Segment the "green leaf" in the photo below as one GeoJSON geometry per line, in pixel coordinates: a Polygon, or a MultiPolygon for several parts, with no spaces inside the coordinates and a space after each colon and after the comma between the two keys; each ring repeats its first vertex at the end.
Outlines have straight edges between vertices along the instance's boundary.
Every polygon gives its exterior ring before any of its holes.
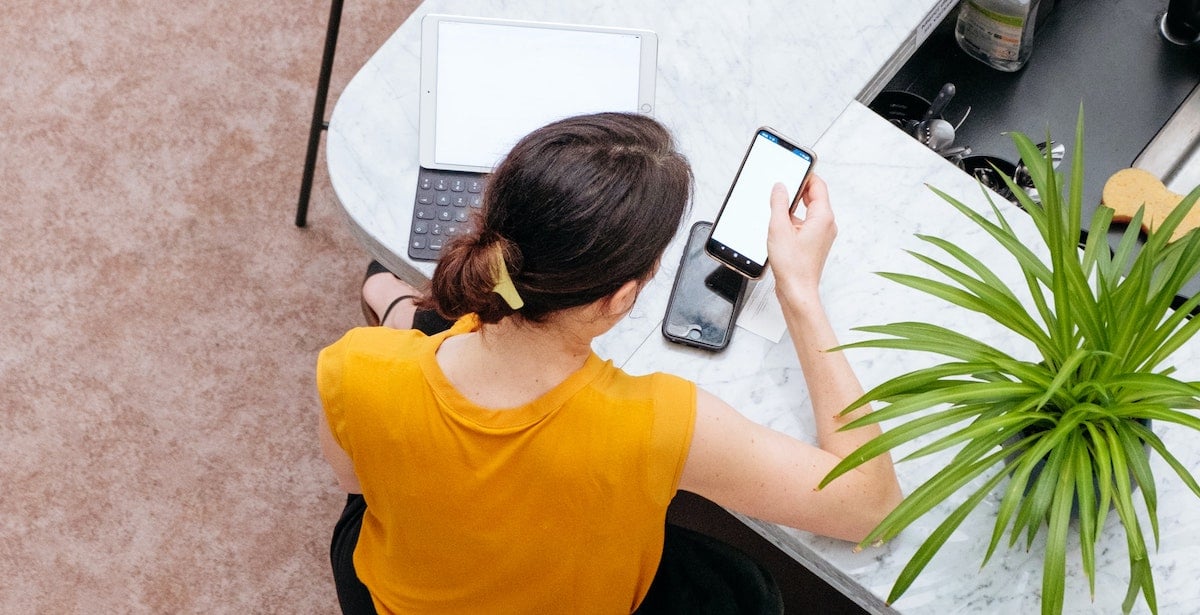
{"type": "Polygon", "coordinates": [[[1010,312],[994,309],[988,302],[973,294],[945,283],[932,280],[915,275],[883,272],[879,276],[942,299],[950,303],[992,318],[998,323],[1028,339],[1040,348],[1047,349],[1054,348],[1051,339],[1038,327],[1010,312]]]}
{"type": "Polygon", "coordinates": [[[969,362],[993,360],[1016,360],[1003,352],[977,340],[943,327],[926,323],[906,322],[898,322],[883,325],[856,327],[855,331],[893,336],[899,339],[877,339],[845,344],[834,349],[839,350],[858,348],[888,348],[922,352],[930,352],[969,362]]]}
{"type": "Polygon", "coordinates": [[[885,542],[893,538],[907,526],[952,495],[961,487],[972,480],[1003,459],[1005,451],[998,451],[974,463],[953,465],[943,468],[914,490],[874,528],[860,544],[865,545],[877,542],[885,542]]]}
{"type": "MultiPolygon", "coordinates": [[[[989,400],[1011,396],[1026,397],[1036,393],[1036,388],[1022,383],[1001,383],[975,382],[915,395],[893,403],[885,408],[876,410],[846,425],[842,429],[853,429],[861,426],[899,417],[914,412],[945,403],[971,404],[972,399],[989,400]]],[[[822,488],[839,476],[870,460],[873,456],[866,456],[874,449],[870,441],[848,455],[832,469],[820,483],[818,488],[822,488]],[[873,448],[864,451],[869,446],[873,448]]]]}
{"type": "Polygon", "coordinates": [[[1078,514],[1081,557],[1084,571],[1089,583],[1089,592],[1094,601],[1095,591],[1095,544],[1097,537],[1097,518],[1095,489],[1093,467],[1093,457],[1095,450],[1085,438],[1080,435],[1081,445],[1074,447],[1074,464],[1076,497],[1078,501],[1078,514]]]}
{"type": "Polygon", "coordinates": [[[1187,468],[1168,450],[1163,442],[1152,430],[1134,422],[1131,428],[1141,440],[1145,442],[1157,453],[1162,457],[1194,494],[1200,499],[1200,485],[1187,468]]]}
{"type": "Polygon", "coordinates": [[[993,442],[993,445],[1001,443],[1013,434],[1042,419],[1032,413],[1019,414],[1011,413],[980,420],[968,427],[949,434],[905,456],[901,461],[908,461],[953,447],[964,442],[974,442],[978,441],[993,442]]]}
{"type": "Polygon", "coordinates": [[[1139,592],[1146,596],[1149,604],[1154,601],[1152,586],[1149,594],[1145,593],[1146,584],[1143,576],[1151,574],[1147,552],[1133,504],[1130,482],[1125,478],[1130,474],[1123,448],[1112,428],[1103,430],[1111,455],[1113,474],[1118,479],[1113,481],[1116,493],[1114,500],[1116,510],[1125,530],[1131,575],[1130,582],[1123,606],[1125,613],[1129,611],[1139,592]]]}
{"type": "Polygon", "coordinates": [[[887,599],[890,604],[900,598],[953,533],[967,517],[999,483],[1006,475],[1001,471],[990,478],[959,506],[925,539],[898,576],[887,599]]]}
{"type": "Polygon", "coordinates": [[[972,209],[946,193],[934,187],[930,187],[933,192],[942,198],[983,229],[1016,258],[1021,268],[1035,277],[1040,283],[1049,285],[1051,276],[1050,269],[1013,233],[1012,229],[1003,227],[989,221],[972,209]]]}
{"type": "Polygon", "coordinates": [[[1139,486],[1146,506],[1156,546],[1159,542],[1159,529],[1157,515],[1157,492],[1148,458],[1145,449],[1133,430],[1130,426],[1134,421],[1127,420],[1114,424],[1111,431],[1116,434],[1123,448],[1133,477],[1139,486]]]}
{"type": "Polygon", "coordinates": [[[1042,598],[1042,615],[1056,615],[1062,612],[1065,584],[1066,546],[1076,481],[1074,464],[1065,462],[1068,457],[1073,459],[1075,450],[1080,444],[1078,432],[1072,431],[1063,442],[1062,448],[1055,452],[1062,452],[1057,456],[1064,461],[1054,465],[1060,470],[1055,474],[1043,473],[1047,484],[1052,484],[1054,488],[1049,514],[1049,523],[1043,567],[1042,598]]]}

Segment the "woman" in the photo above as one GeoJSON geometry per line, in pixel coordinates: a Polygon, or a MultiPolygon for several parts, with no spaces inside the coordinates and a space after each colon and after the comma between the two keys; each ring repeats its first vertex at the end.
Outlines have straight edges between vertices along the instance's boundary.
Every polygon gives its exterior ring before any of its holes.
{"type": "Polygon", "coordinates": [[[787,193],[779,184],[769,198],[772,215],[768,244],[781,304],[812,399],[819,441],[815,447],[747,420],[729,405],[685,380],[664,374],[632,377],[592,354],[591,343],[628,313],[684,218],[692,180],[690,169],[663,127],[645,115],[601,114],[564,119],[535,131],[518,143],[491,177],[475,233],[448,244],[425,298],[390,274],[368,275],[363,291],[365,306],[387,326],[355,329],[320,354],[317,381],[323,402],[322,449],[350,498],[333,546],[342,609],[387,612],[632,612],[647,596],[664,550],[664,512],[677,489],[689,490],[746,515],[857,542],[902,499],[891,462],[882,456],[817,491],[816,484],[839,460],[879,431],[873,426],[840,433],[837,428],[869,409],[838,418],[837,413],[863,393],[843,354],[824,351],[838,344],[818,297],[820,273],[836,232],[823,181],[813,176],[803,196],[806,208],[803,222],[789,215],[787,193]],[[456,323],[432,337],[409,328],[429,310],[456,323]]]}

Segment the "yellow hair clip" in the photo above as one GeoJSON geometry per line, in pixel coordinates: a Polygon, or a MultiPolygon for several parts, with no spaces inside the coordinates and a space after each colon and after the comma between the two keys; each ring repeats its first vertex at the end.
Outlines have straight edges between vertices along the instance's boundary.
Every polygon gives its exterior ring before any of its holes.
{"type": "Polygon", "coordinates": [[[494,265],[496,283],[492,290],[503,298],[512,310],[519,310],[524,304],[523,300],[516,289],[508,272],[501,246],[497,244],[494,252],[495,256],[494,265]]]}

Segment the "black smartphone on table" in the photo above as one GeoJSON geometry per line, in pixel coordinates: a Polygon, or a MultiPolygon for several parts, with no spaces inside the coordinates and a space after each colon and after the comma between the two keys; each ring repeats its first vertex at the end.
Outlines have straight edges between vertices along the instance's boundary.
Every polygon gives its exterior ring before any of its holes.
{"type": "Polygon", "coordinates": [[[737,316],[746,294],[747,278],[723,265],[707,255],[704,248],[712,227],[712,223],[701,221],[691,227],[672,289],[662,328],[663,335],[670,341],[714,351],[724,349],[729,343],[737,316]]]}
{"type": "Polygon", "coordinates": [[[715,222],[705,247],[709,255],[746,277],[756,279],[762,276],[767,262],[767,234],[770,218],[769,198],[775,183],[782,182],[791,193],[790,210],[794,210],[816,159],[814,153],[768,127],[761,127],[756,131],[715,222]]]}

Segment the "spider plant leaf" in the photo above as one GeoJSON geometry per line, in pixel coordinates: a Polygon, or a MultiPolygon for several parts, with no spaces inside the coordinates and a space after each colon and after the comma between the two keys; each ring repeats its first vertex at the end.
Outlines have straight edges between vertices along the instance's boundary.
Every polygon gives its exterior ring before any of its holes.
{"type": "MultiPolygon", "coordinates": [[[[1139,579],[1143,595],[1151,612],[1157,614],[1158,610],[1154,585],[1153,573],[1148,560],[1147,560],[1140,565],[1143,571],[1139,579]]],[[[1132,600],[1127,597],[1128,608],[1123,606],[1126,614],[1132,609],[1132,600]]]]}
{"type": "Polygon", "coordinates": [[[902,458],[901,461],[907,461],[944,450],[965,442],[974,442],[979,441],[990,442],[996,445],[1001,443],[1023,428],[1041,419],[1025,414],[1005,414],[976,422],[970,426],[942,437],[902,458]]]}
{"type": "MultiPolygon", "coordinates": [[[[890,429],[860,446],[847,456],[842,462],[853,464],[849,467],[855,467],[910,441],[922,437],[945,427],[959,423],[986,410],[986,406],[976,404],[964,407],[956,405],[944,410],[915,419],[890,429]]],[[[851,429],[852,423],[841,430],[851,429]]],[[[823,481],[818,488],[823,487],[827,484],[823,481]]]]}
{"type": "Polygon", "coordinates": [[[1089,273],[1095,269],[1100,261],[1109,257],[1110,246],[1107,241],[1107,231],[1111,224],[1114,210],[1108,207],[1098,207],[1094,213],[1085,243],[1084,252],[1081,263],[1085,273],[1089,273]]]}
{"type": "Polygon", "coordinates": [[[998,280],[993,283],[975,278],[926,255],[914,252],[908,252],[913,256],[958,284],[964,290],[978,298],[984,304],[990,307],[986,314],[999,322],[1009,321],[1020,324],[1020,329],[1042,331],[1038,325],[1023,307],[1009,288],[998,280]]]}
{"type": "MultiPolygon", "coordinates": [[[[1010,474],[1012,478],[998,509],[996,522],[985,560],[991,556],[1010,520],[1019,507],[1023,509],[1028,501],[1027,492],[1035,487],[1029,487],[1029,479],[1038,463],[1060,444],[1073,427],[1079,425],[1080,417],[1075,417],[1068,421],[1068,429],[1061,428],[1062,424],[1046,432],[1029,434],[1011,448],[1017,453],[1010,457],[1010,474]]],[[[1018,513],[1010,545],[1015,543],[1020,528],[1028,525],[1027,520],[1018,513]]],[[[1044,518],[1044,513],[1037,521],[1038,524],[1044,518]]],[[[1042,476],[1047,471],[1043,469],[1042,476]]]]}
{"type": "MultiPolygon", "coordinates": [[[[1059,199],[1054,173],[1049,161],[1025,135],[1011,132],[1011,137],[1018,149],[1040,193],[1046,195],[1043,199],[1047,206],[1038,205],[1021,198],[1025,193],[1011,177],[1001,174],[1002,179],[1028,212],[1041,210],[1045,216],[1045,222],[1036,224],[1050,252],[1051,268],[1051,279],[1050,283],[1057,321],[1054,326],[1058,334],[1055,338],[1064,342],[1070,339],[1070,326],[1073,304],[1067,297],[1071,274],[1078,270],[1075,249],[1079,235],[1078,229],[1072,230],[1061,207],[1052,207],[1059,199]]],[[[1078,146],[1082,139],[1077,139],[1078,146]]]]}
{"type": "Polygon", "coordinates": [[[1033,253],[1011,229],[993,223],[974,210],[952,196],[934,187],[929,187],[932,191],[950,204],[969,219],[988,233],[1017,260],[1020,267],[1033,275],[1043,284],[1049,285],[1051,275],[1050,270],[1044,262],[1033,253]]]}
{"type": "MultiPolygon", "coordinates": [[[[1200,318],[1193,318],[1173,333],[1156,348],[1152,354],[1137,366],[1142,370],[1150,370],[1156,367],[1193,337],[1200,328],[1200,318]]],[[[1200,300],[1192,301],[1200,297],[1199,293],[1187,302],[1188,311],[1200,304],[1200,300]]]]}
{"type": "Polygon", "coordinates": [[[1129,366],[1137,371],[1151,371],[1167,357],[1192,337],[1200,327],[1200,323],[1195,319],[1189,319],[1193,310],[1200,305],[1200,292],[1191,297],[1182,304],[1165,320],[1157,327],[1150,332],[1140,341],[1138,350],[1129,356],[1129,366]]]}
{"type": "Polygon", "coordinates": [[[973,272],[980,280],[993,287],[1008,292],[1007,286],[993,271],[968,252],[955,244],[939,237],[921,234],[915,234],[916,237],[937,247],[960,262],[973,272]]]}
{"type": "Polygon", "coordinates": [[[979,361],[1016,361],[1012,357],[989,345],[941,326],[912,322],[899,322],[885,325],[857,327],[856,331],[892,336],[899,339],[878,338],[841,345],[832,350],[841,350],[859,348],[898,349],[934,353],[968,362],[979,361]]]}
{"type": "Polygon", "coordinates": [[[914,251],[906,251],[912,256],[938,271],[967,290],[982,298],[992,297],[1002,299],[1006,308],[1025,311],[1013,293],[1004,282],[998,279],[992,280],[993,275],[986,278],[973,276],[954,267],[941,262],[930,256],[914,251]]]}
{"type": "Polygon", "coordinates": [[[1080,443],[1074,449],[1073,463],[1074,463],[1076,497],[1078,505],[1080,547],[1083,569],[1089,583],[1089,593],[1093,600],[1095,596],[1095,544],[1097,536],[1096,486],[1094,482],[1093,461],[1094,449],[1088,440],[1080,435],[1080,443]]]}
{"type": "Polygon", "coordinates": [[[1004,451],[997,451],[974,463],[944,467],[915,489],[867,535],[859,545],[866,545],[890,540],[911,523],[954,494],[964,485],[973,480],[1000,461],[1004,455],[1004,451]]]}
{"type": "Polygon", "coordinates": [[[893,378],[869,390],[849,405],[839,415],[844,415],[872,401],[889,401],[902,396],[947,386],[946,379],[958,376],[966,376],[993,369],[992,363],[981,361],[973,362],[951,362],[920,369],[893,378]]]}
{"type": "Polygon", "coordinates": [[[1131,572],[1129,587],[1123,605],[1125,612],[1131,610],[1133,602],[1139,592],[1146,596],[1149,604],[1154,601],[1152,583],[1148,594],[1145,589],[1147,585],[1143,576],[1150,574],[1148,555],[1134,507],[1132,497],[1128,466],[1125,457],[1125,453],[1110,425],[1103,431],[1111,453],[1113,473],[1116,478],[1113,483],[1116,492],[1114,500],[1115,508],[1125,530],[1127,549],[1131,572]]]}
{"type": "Polygon", "coordinates": [[[1163,246],[1172,240],[1172,236],[1192,208],[1200,194],[1200,186],[1190,192],[1176,205],[1153,233],[1147,238],[1146,245],[1163,246]]]}
{"type": "Polygon", "coordinates": [[[1123,448],[1128,461],[1132,477],[1137,481],[1145,503],[1156,547],[1159,543],[1159,528],[1157,516],[1157,492],[1148,458],[1141,441],[1128,425],[1134,422],[1127,420],[1114,425],[1113,431],[1117,436],[1123,448]]]}
{"type": "MultiPolygon", "coordinates": [[[[1036,388],[1020,383],[999,383],[977,382],[912,396],[870,413],[846,425],[843,429],[851,429],[862,425],[874,423],[942,404],[952,402],[970,405],[972,399],[989,400],[1016,392],[1029,396],[1036,392],[1036,388]]],[[[839,476],[857,467],[880,453],[868,454],[876,448],[868,442],[849,454],[831,469],[817,487],[822,488],[839,476]]]]}
{"type": "Polygon", "coordinates": [[[1053,494],[1050,507],[1046,546],[1043,561],[1042,600],[1042,615],[1056,615],[1062,612],[1065,586],[1066,547],[1076,482],[1074,463],[1065,462],[1068,458],[1073,460],[1075,450],[1081,442],[1077,431],[1072,431],[1064,441],[1061,448],[1057,450],[1060,454],[1059,472],[1050,475],[1045,483],[1053,486],[1053,494]]]}
{"type": "Polygon", "coordinates": [[[1038,404],[1038,409],[1043,408],[1054,395],[1059,392],[1068,380],[1073,379],[1079,365],[1094,352],[1083,348],[1075,350],[1058,370],[1058,372],[1054,379],[1046,389],[1038,404]]]}
{"type": "MultiPolygon", "coordinates": [[[[1045,162],[1047,152],[1042,152],[1026,134],[1018,132],[1010,132],[1006,135],[1012,140],[1018,152],[1019,158],[1024,162],[1034,186],[1041,188],[1048,186],[1048,174],[1045,162]]],[[[1054,172],[1051,168],[1050,173],[1054,172]]]]}
{"type": "Polygon", "coordinates": [[[1139,207],[1128,224],[1114,252],[1110,262],[1111,269],[1107,273],[1108,277],[1114,281],[1125,272],[1132,254],[1137,246],[1145,213],[1144,207],[1139,207]]]}
{"type": "Polygon", "coordinates": [[[1011,313],[1000,310],[994,310],[988,302],[971,293],[948,284],[914,275],[884,272],[880,276],[895,282],[926,293],[963,308],[988,316],[1000,324],[1031,341],[1039,348],[1048,349],[1055,347],[1052,340],[1045,332],[1027,319],[1022,319],[1011,313]]]}
{"type": "Polygon", "coordinates": [[[1094,422],[1084,422],[1084,426],[1088,434],[1092,449],[1093,466],[1096,471],[1096,479],[1095,483],[1098,487],[1098,494],[1099,498],[1095,508],[1097,514],[1096,523],[1097,530],[1103,527],[1107,519],[1108,512],[1112,505],[1113,496],[1112,469],[1112,463],[1107,440],[1100,428],[1094,422]]]}
{"type": "MultiPolygon", "coordinates": [[[[1079,237],[1080,231],[1079,223],[1082,219],[1082,209],[1084,158],[1084,115],[1082,102],[1078,112],[1075,130],[1075,139],[1070,170],[1070,178],[1068,186],[1068,206],[1067,219],[1071,222],[1067,231],[1070,237],[1075,238],[1079,237]]],[[[1048,164],[1051,160],[1051,153],[1047,147],[1046,157],[1048,164]]]]}
{"type": "Polygon", "coordinates": [[[841,429],[848,430],[880,422],[943,404],[968,405],[973,403],[1008,398],[1023,398],[1035,395],[1040,392],[1035,386],[1020,382],[1001,382],[963,381],[946,387],[935,389],[898,399],[884,408],[877,409],[844,425],[841,429]]]}
{"type": "Polygon", "coordinates": [[[950,514],[922,543],[908,562],[895,581],[887,600],[891,604],[903,595],[937,552],[967,517],[999,483],[1006,476],[1002,471],[988,479],[969,497],[950,514]]]}
{"type": "Polygon", "coordinates": [[[1168,464],[1195,495],[1200,499],[1200,485],[1191,473],[1167,448],[1160,438],[1150,429],[1138,423],[1134,422],[1130,427],[1142,441],[1146,442],[1168,464]]]}
{"type": "Polygon", "coordinates": [[[1149,373],[1127,373],[1112,377],[1108,380],[1110,388],[1119,392],[1116,399],[1122,402],[1135,402],[1147,400],[1151,395],[1160,397],[1165,395],[1181,403],[1200,397],[1200,386],[1194,383],[1184,382],[1161,374],[1149,373]]]}
{"type": "Polygon", "coordinates": [[[1136,410],[1119,413],[1125,418],[1143,418],[1152,420],[1179,424],[1194,429],[1200,429],[1197,425],[1200,424],[1200,419],[1190,414],[1163,407],[1143,407],[1143,405],[1138,405],[1136,410]]]}
{"type": "Polygon", "coordinates": [[[1060,445],[1050,451],[1040,472],[1031,479],[1033,483],[1019,509],[1016,522],[1020,526],[1026,528],[1026,549],[1031,548],[1038,531],[1048,516],[1055,497],[1055,491],[1062,473],[1067,449],[1065,443],[1071,434],[1067,433],[1060,445]]]}

